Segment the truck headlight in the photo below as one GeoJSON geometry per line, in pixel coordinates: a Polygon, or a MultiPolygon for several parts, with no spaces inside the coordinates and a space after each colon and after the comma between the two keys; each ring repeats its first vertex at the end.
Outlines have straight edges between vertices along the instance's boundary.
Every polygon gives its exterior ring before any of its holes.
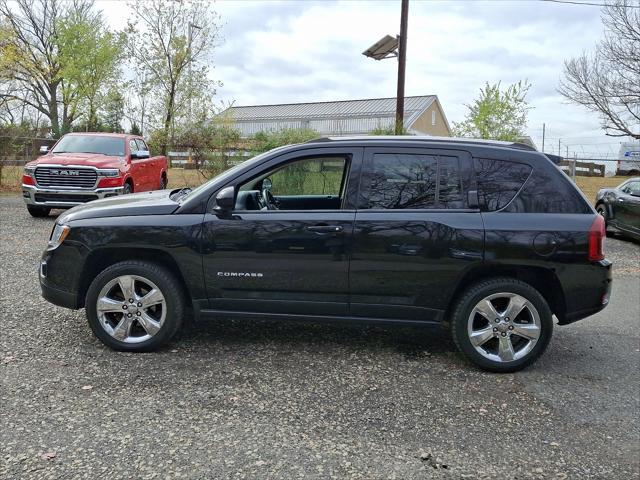
{"type": "Polygon", "coordinates": [[[120,171],[117,169],[98,169],[97,172],[98,175],[104,177],[116,177],[120,176],[120,171]]]}
{"type": "Polygon", "coordinates": [[[28,166],[24,168],[24,174],[31,176],[33,176],[35,173],[35,168],[37,167],[32,166],[28,166]]]}
{"type": "Polygon", "coordinates": [[[64,241],[68,234],[70,230],[69,226],[56,223],[52,231],[50,239],[48,245],[48,249],[52,250],[58,247],[64,241]]]}

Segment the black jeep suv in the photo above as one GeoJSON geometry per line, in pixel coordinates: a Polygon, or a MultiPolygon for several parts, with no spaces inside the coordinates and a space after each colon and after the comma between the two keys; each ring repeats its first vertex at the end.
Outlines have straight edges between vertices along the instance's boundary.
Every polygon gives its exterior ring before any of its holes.
{"type": "Polygon", "coordinates": [[[74,309],[85,307],[91,329],[107,345],[117,350],[149,351],[169,342],[184,318],[225,317],[384,322],[403,324],[443,324],[449,328],[458,347],[476,364],[489,371],[515,371],[532,363],[545,349],[552,334],[554,314],[561,326],[594,314],[607,305],[611,288],[611,263],[603,257],[604,222],[566,176],[546,156],[525,146],[511,143],[425,137],[330,138],[275,149],[232,168],[196,189],[150,192],[101,200],[73,208],[58,219],[41,262],[40,279],[44,297],[55,304],[74,309]]]}

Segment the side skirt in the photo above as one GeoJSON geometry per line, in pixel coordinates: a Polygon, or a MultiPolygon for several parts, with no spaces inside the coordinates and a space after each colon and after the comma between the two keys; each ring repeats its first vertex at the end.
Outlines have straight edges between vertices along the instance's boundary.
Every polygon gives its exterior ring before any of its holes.
{"type": "Polygon", "coordinates": [[[300,321],[323,322],[337,323],[341,322],[356,323],[405,325],[439,326],[443,324],[438,321],[409,320],[397,319],[381,318],[354,316],[332,316],[277,313],[249,312],[221,310],[203,309],[196,318],[205,320],[221,318],[246,319],[300,321]]]}

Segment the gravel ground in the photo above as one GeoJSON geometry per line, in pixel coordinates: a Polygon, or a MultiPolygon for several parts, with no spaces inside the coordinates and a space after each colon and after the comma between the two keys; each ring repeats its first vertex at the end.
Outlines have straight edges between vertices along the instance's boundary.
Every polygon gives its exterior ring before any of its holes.
{"type": "Polygon", "coordinates": [[[410,328],[220,321],[190,326],[169,348],[154,354],[128,354],[109,351],[93,337],[81,312],[52,307],[40,297],[36,269],[54,219],[31,219],[18,197],[0,197],[1,337],[0,478],[368,478],[557,478],[637,478],[640,474],[640,339],[640,245],[609,238],[608,255],[615,263],[615,287],[610,307],[594,317],[556,330],[548,352],[532,368],[516,374],[496,375],[482,372],[469,365],[440,331],[410,328]]]}

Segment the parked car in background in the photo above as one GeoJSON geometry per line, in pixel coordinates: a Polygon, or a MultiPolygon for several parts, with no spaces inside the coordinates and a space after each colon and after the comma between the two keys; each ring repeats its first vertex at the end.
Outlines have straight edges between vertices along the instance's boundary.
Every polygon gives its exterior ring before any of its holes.
{"type": "Polygon", "coordinates": [[[598,213],[604,217],[606,225],[608,229],[614,229],[619,232],[630,237],[640,240],[640,177],[634,177],[624,182],[616,188],[606,188],[599,190],[596,196],[596,209],[598,213]]]}
{"type": "Polygon", "coordinates": [[[512,143],[424,137],[344,137],[278,148],[242,163],[197,188],[129,195],[128,200],[104,199],[72,209],[58,219],[39,267],[43,296],[52,303],[72,309],[85,308],[89,323],[97,337],[113,349],[145,352],[165,345],[179,328],[187,311],[196,319],[233,317],[241,321],[253,318],[446,326],[463,353],[479,367],[500,373],[524,369],[542,354],[552,336],[554,314],[562,326],[599,312],[608,304],[611,287],[611,264],[603,255],[604,222],[573,184],[546,156],[526,146],[512,143]]]}
{"type": "Polygon", "coordinates": [[[626,175],[640,175],[640,142],[625,142],[621,144],[618,158],[616,174],[621,176],[626,175]]]}
{"type": "Polygon", "coordinates": [[[147,144],[142,137],[124,134],[100,133],[74,133],[63,136],[50,150],[45,146],[41,148],[42,156],[25,165],[22,182],[23,197],[30,215],[37,217],[47,216],[52,208],[68,208],[94,200],[129,193],[163,189],[167,186],[167,159],[163,156],[151,156],[147,144]]]}

